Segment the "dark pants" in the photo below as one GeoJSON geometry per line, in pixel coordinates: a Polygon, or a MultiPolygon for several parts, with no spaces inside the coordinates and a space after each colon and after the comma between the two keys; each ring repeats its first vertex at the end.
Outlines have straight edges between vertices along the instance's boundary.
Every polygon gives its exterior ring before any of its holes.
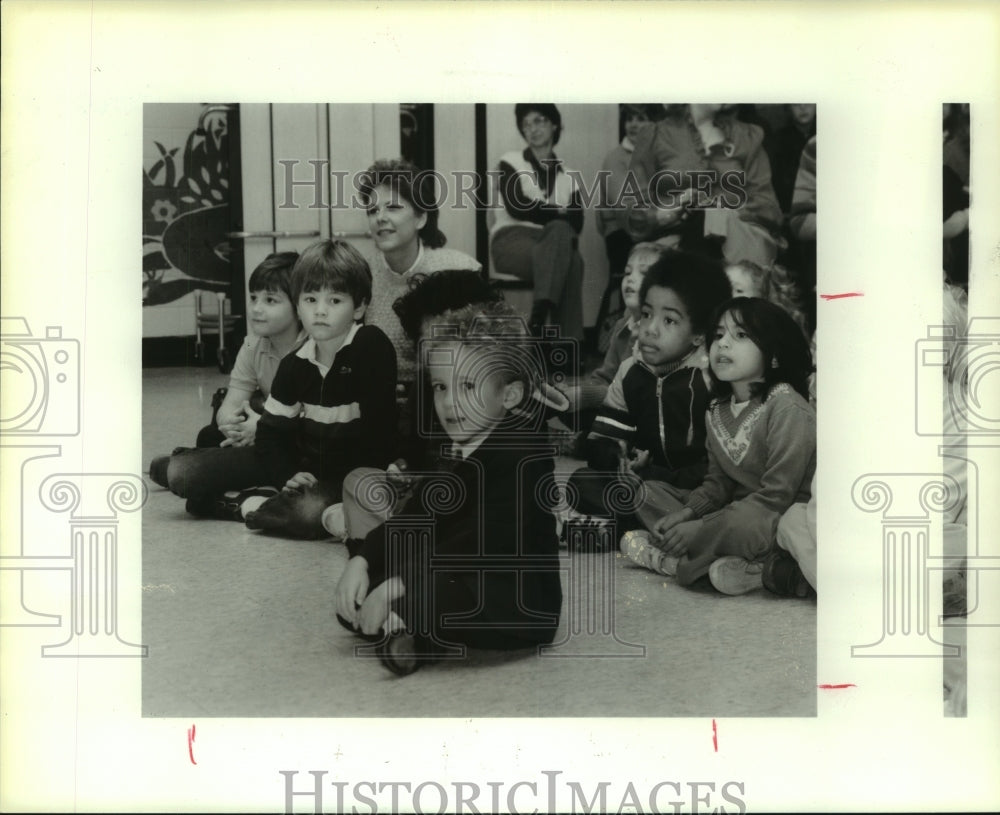
{"type": "Polygon", "coordinates": [[[743,504],[737,503],[703,517],[700,531],[691,543],[687,553],[678,564],[676,579],[679,585],[690,585],[708,572],[712,562],[724,556],[737,556],[747,560],[762,560],[775,545],[777,529],[781,514],[756,507],[748,507],[743,504]]]}
{"type": "Polygon", "coordinates": [[[492,240],[492,254],[498,272],[531,281],[534,287],[533,297],[536,303],[543,300],[555,304],[554,318],[562,330],[562,336],[579,340],[583,339],[582,289],[583,285],[584,265],[578,249],[578,237],[567,221],[555,220],[540,229],[526,226],[510,226],[497,231],[492,240]]]}
{"type": "Polygon", "coordinates": [[[242,447],[217,447],[199,448],[182,451],[171,456],[167,468],[167,482],[171,491],[182,498],[198,500],[217,497],[228,490],[239,490],[257,486],[282,486],[269,484],[268,475],[258,462],[254,446],[242,447]]]}
{"type": "MultiPolygon", "coordinates": [[[[420,642],[422,649],[431,654],[449,651],[457,654],[461,646],[483,649],[514,650],[552,642],[558,625],[558,614],[533,613],[527,609],[518,608],[517,619],[497,619],[483,613],[494,607],[491,596],[516,597],[521,576],[514,572],[491,574],[489,566],[475,567],[469,560],[453,567],[433,563],[430,543],[406,537],[389,545],[386,573],[399,577],[405,588],[404,595],[393,602],[393,609],[406,625],[406,630],[420,642]]],[[[373,589],[385,579],[385,575],[370,575],[373,589]]]]}

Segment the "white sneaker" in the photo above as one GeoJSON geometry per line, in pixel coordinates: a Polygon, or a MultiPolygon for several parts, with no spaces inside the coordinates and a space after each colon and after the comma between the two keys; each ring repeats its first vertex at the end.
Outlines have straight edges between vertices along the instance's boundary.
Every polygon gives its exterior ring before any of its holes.
{"type": "Polygon", "coordinates": [[[321,523],[324,529],[333,537],[342,540],[347,538],[346,522],[342,503],[337,503],[326,508],[322,514],[321,519],[321,523]]]}
{"type": "Polygon", "coordinates": [[[643,530],[634,530],[625,533],[621,538],[620,549],[629,559],[645,568],[666,576],[675,577],[679,560],[677,557],[669,556],[651,543],[649,533],[643,530]]]}
{"type": "Polygon", "coordinates": [[[721,593],[733,596],[744,594],[764,587],[762,578],[763,566],[761,562],[750,561],[734,556],[729,556],[715,560],[709,567],[709,579],[713,586],[721,593]]]}

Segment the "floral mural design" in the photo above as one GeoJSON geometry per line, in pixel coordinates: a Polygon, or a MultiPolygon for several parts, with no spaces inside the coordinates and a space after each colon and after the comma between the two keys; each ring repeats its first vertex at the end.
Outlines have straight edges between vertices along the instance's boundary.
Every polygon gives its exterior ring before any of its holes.
{"type": "Polygon", "coordinates": [[[229,291],[233,278],[227,234],[230,226],[228,107],[224,105],[206,105],[195,128],[187,137],[178,169],[177,158],[178,148],[168,149],[158,142],[154,143],[161,156],[151,167],[143,170],[143,306],[151,306],[171,302],[194,290],[229,291]]]}

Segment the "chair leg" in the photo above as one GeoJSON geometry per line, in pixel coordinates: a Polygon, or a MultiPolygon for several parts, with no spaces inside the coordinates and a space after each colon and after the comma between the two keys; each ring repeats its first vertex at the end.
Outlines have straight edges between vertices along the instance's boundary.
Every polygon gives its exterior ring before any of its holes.
{"type": "Polygon", "coordinates": [[[618,275],[612,275],[609,280],[601,299],[596,324],[599,329],[604,320],[610,312],[610,305],[611,299],[615,292],[620,290],[622,276],[618,275]]]}
{"type": "Polygon", "coordinates": [[[221,292],[217,292],[218,318],[219,348],[220,355],[225,353],[225,310],[224,306],[226,297],[225,293],[221,292]]]}

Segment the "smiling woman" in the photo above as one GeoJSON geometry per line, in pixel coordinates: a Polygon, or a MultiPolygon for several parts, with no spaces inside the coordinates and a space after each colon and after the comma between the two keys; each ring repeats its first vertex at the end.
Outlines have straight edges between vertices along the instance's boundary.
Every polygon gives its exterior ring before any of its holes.
{"type": "Polygon", "coordinates": [[[394,302],[409,290],[411,281],[415,276],[431,274],[444,270],[481,270],[481,263],[463,252],[444,248],[446,238],[438,228],[437,194],[432,176],[406,160],[378,160],[362,176],[360,195],[368,214],[369,227],[376,247],[376,254],[369,259],[373,281],[372,298],[366,316],[366,323],[381,328],[391,340],[397,351],[398,381],[407,386],[413,383],[415,373],[415,348],[404,332],[392,307],[394,302]]]}

